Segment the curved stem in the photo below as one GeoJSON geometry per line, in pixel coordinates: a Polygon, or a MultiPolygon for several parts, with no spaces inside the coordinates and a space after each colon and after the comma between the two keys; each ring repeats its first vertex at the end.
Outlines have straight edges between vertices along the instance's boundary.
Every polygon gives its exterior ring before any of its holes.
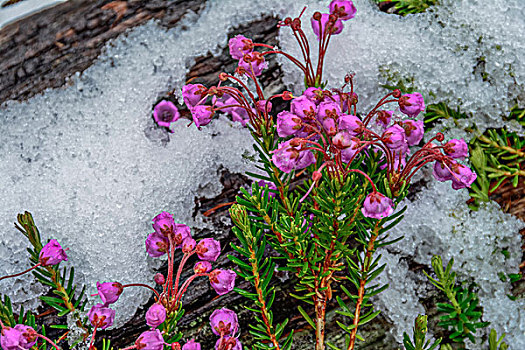
{"type": "Polygon", "coordinates": [[[88,350],[91,350],[92,349],[92,345],[93,345],[96,334],[97,329],[98,329],[96,325],[95,326],[91,339],[89,346],[88,345],[88,350]]]}
{"type": "Polygon", "coordinates": [[[158,292],[152,287],[148,285],[140,283],[131,283],[133,284],[129,284],[123,285],[123,288],[129,287],[136,286],[144,287],[149,289],[155,293],[158,299],[160,299],[160,296],[158,292]]]}
{"type": "Polygon", "coordinates": [[[32,267],[31,267],[28,269],[19,273],[13,274],[14,275],[9,275],[1,277],[0,276],[0,280],[1,280],[5,279],[19,276],[29,272],[38,267],[42,264],[40,262],[38,263],[32,267]]]}
{"type": "Polygon", "coordinates": [[[177,273],[175,283],[173,287],[172,294],[177,296],[179,283],[181,272],[182,274],[182,270],[189,257],[194,254],[195,250],[191,251],[193,252],[188,253],[184,253],[184,255],[180,263],[179,262],[179,267],[177,273]]]}
{"type": "MultiPolygon", "coordinates": [[[[57,350],[61,350],[52,340],[43,335],[39,334],[37,334],[37,337],[44,339],[46,341],[57,350]]],[[[95,334],[94,332],[93,336],[95,334]]],[[[95,329],[96,331],[96,328],[95,329]]],[[[91,347],[91,344],[90,345],[91,347]]]]}

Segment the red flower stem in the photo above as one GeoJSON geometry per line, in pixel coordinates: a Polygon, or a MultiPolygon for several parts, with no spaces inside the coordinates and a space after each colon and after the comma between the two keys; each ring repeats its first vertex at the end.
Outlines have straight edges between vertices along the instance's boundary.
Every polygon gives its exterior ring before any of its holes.
{"type": "Polygon", "coordinates": [[[95,338],[97,329],[98,329],[96,324],[91,338],[91,339],[90,343],[88,347],[88,349],[92,349],[91,348],[95,338]]]}
{"type": "Polygon", "coordinates": [[[393,102],[397,102],[399,100],[395,99],[391,100],[386,100],[386,99],[394,94],[393,91],[382,98],[377,104],[367,115],[363,121],[363,123],[365,126],[365,128],[368,124],[368,123],[375,114],[377,109],[383,105],[387,103],[393,102]]]}
{"type": "Polygon", "coordinates": [[[128,347],[120,349],[121,350],[127,350],[136,349],[136,345],[133,345],[128,347]]]}
{"type": "Polygon", "coordinates": [[[305,66],[296,58],[291,55],[284,52],[280,50],[273,50],[269,51],[266,51],[260,54],[264,55],[262,56],[269,54],[280,54],[284,56],[288,59],[306,74],[307,71],[305,66]]]}
{"type": "MultiPolygon", "coordinates": [[[[238,78],[229,74],[226,74],[227,77],[234,80],[246,90],[255,105],[256,100],[255,97],[244,83],[238,78]]],[[[239,91],[239,92],[241,95],[243,94],[239,91]]]]}
{"type": "MultiPolygon", "coordinates": [[[[36,335],[36,336],[45,340],[52,346],[57,350],[61,350],[52,340],[43,335],[39,334],[36,335]]],[[[95,334],[94,332],[93,335],[95,334]]],[[[96,331],[96,328],[95,329],[96,331]]]]}
{"type": "Polygon", "coordinates": [[[154,292],[158,299],[160,300],[160,296],[158,292],[152,287],[148,285],[140,283],[131,283],[133,284],[129,284],[123,285],[123,288],[131,287],[135,286],[144,287],[148,289],[149,289],[154,292]]]}
{"type": "Polygon", "coordinates": [[[358,173],[362,175],[369,181],[372,186],[374,192],[377,192],[376,186],[375,185],[371,178],[365,173],[362,171],[358,169],[349,169],[348,172],[354,172],[358,173]]]}
{"type": "Polygon", "coordinates": [[[195,253],[195,250],[191,251],[193,252],[188,253],[184,253],[184,255],[179,265],[177,272],[175,283],[173,287],[172,294],[173,295],[177,295],[179,284],[180,276],[182,272],[182,270],[189,257],[195,253]]]}
{"type": "Polygon", "coordinates": [[[174,253],[175,249],[172,237],[169,234],[168,238],[169,240],[169,244],[168,265],[168,273],[165,294],[167,291],[167,294],[168,300],[171,296],[171,291],[173,283],[173,269],[174,253]]]}
{"type": "Polygon", "coordinates": [[[22,272],[11,275],[7,275],[7,276],[0,277],[0,281],[1,280],[5,279],[19,276],[29,272],[38,267],[42,264],[40,262],[38,263],[32,267],[22,272]]]}
{"type": "Polygon", "coordinates": [[[306,77],[305,77],[308,82],[311,82],[313,78],[313,69],[311,63],[308,42],[304,40],[304,34],[302,30],[298,31],[294,29],[292,27],[294,37],[295,37],[301,49],[305,63],[305,73],[306,77]],[[300,35],[297,35],[297,32],[299,32],[300,35]]]}
{"type": "Polygon", "coordinates": [[[189,285],[195,278],[203,276],[209,276],[209,273],[198,273],[200,274],[195,274],[189,278],[182,284],[181,288],[175,298],[175,301],[177,301],[181,299],[183,295],[186,291],[189,286],[189,285]]]}

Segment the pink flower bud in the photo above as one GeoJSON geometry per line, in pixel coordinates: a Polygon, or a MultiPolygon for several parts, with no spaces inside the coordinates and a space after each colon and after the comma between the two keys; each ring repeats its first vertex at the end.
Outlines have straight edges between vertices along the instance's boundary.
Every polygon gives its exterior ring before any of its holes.
{"type": "Polygon", "coordinates": [[[168,252],[169,245],[169,241],[165,236],[160,234],[156,232],[152,232],[154,233],[149,234],[145,242],[146,246],[146,250],[148,254],[152,257],[160,257],[168,252]]]}
{"type": "MultiPolygon", "coordinates": [[[[320,21],[317,20],[312,17],[311,21],[313,32],[317,36],[319,40],[323,37],[325,31],[330,21],[330,14],[322,14],[320,21]]],[[[332,35],[335,35],[341,33],[344,27],[342,22],[339,18],[330,27],[330,31],[332,35]]]]}
{"type": "Polygon", "coordinates": [[[112,325],[114,321],[115,314],[115,310],[104,306],[101,304],[97,304],[92,307],[88,313],[88,317],[92,325],[100,329],[105,329],[112,325]]]}
{"type": "Polygon", "coordinates": [[[145,350],[164,350],[164,340],[161,333],[157,328],[153,330],[146,331],[141,333],[137,340],[135,341],[135,345],[136,349],[145,350]]]}
{"type": "Polygon", "coordinates": [[[165,278],[163,274],[159,273],[157,273],[156,275],[155,273],[154,279],[155,283],[161,285],[163,285],[165,282],[165,278]]]}
{"type": "Polygon", "coordinates": [[[3,350],[21,350],[23,349],[28,350],[36,344],[37,334],[35,330],[29,326],[21,324],[17,324],[14,328],[5,326],[1,331],[0,336],[0,344],[3,350]]]}
{"type": "Polygon", "coordinates": [[[307,120],[311,118],[314,118],[316,114],[317,108],[316,104],[310,100],[307,96],[303,95],[293,99],[290,106],[290,112],[298,116],[303,120],[307,120]]]}
{"type": "Polygon", "coordinates": [[[332,100],[328,100],[330,101],[321,102],[318,107],[317,114],[318,112],[317,117],[320,122],[323,122],[326,118],[337,119],[339,114],[341,113],[340,105],[332,100]]]}
{"type": "Polygon", "coordinates": [[[278,169],[286,173],[290,173],[292,170],[305,168],[311,164],[315,163],[315,158],[313,154],[310,150],[299,151],[299,146],[293,146],[295,138],[288,141],[280,143],[278,148],[270,153],[273,153],[272,157],[272,161],[278,169]]]}
{"type": "Polygon", "coordinates": [[[223,295],[233,290],[235,284],[236,272],[229,270],[216,269],[210,273],[209,278],[211,286],[213,287],[218,295],[223,295]]]}
{"type": "Polygon", "coordinates": [[[186,105],[190,110],[194,107],[203,99],[205,95],[206,89],[202,84],[188,84],[182,87],[182,93],[183,99],[186,105]]]}
{"type": "Polygon", "coordinates": [[[216,260],[220,254],[221,249],[220,242],[211,238],[207,238],[200,240],[196,247],[196,252],[198,256],[201,260],[212,261],[216,261],[216,260]]]}
{"type": "Polygon", "coordinates": [[[173,233],[174,226],[174,222],[173,215],[168,212],[164,211],[159,214],[153,219],[153,229],[159,234],[166,236],[166,237],[173,233]]]}
{"type": "Polygon", "coordinates": [[[364,201],[363,206],[361,210],[364,216],[377,219],[381,219],[391,215],[393,212],[393,201],[389,198],[382,194],[374,191],[367,196],[364,201]]]}
{"type": "Polygon", "coordinates": [[[214,311],[210,317],[210,323],[212,331],[215,335],[221,336],[232,335],[236,333],[239,325],[237,316],[235,312],[229,309],[223,308],[214,310],[214,311]]]}
{"type": "Polygon", "coordinates": [[[228,336],[227,336],[222,339],[222,346],[221,343],[221,339],[218,339],[215,345],[215,350],[222,350],[226,349],[231,350],[243,350],[242,345],[240,341],[236,338],[228,336]]]}
{"type": "Polygon", "coordinates": [[[194,268],[193,269],[195,274],[207,273],[211,271],[212,267],[211,263],[207,261],[198,261],[194,266],[194,268]]]}
{"type": "Polygon", "coordinates": [[[383,140],[389,149],[393,150],[399,150],[404,149],[407,145],[405,134],[405,130],[400,126],[396,124],[386,129],[382,136],[383,140]]]}
{"type": "Polygon", "coordinates": [[[389,111],[381,110],[382,111],[378,111],[377,115],[376,124],[382,126],[380,127],[387,128],[389,124],[390,126],[392,115],[393,115],[393,111],[389,111]]]}
{"type": "Polygon", "coordinates": [[[253,52],[254,45],[251,39],[249,39],[242,35],[238,35],[229,40],[229,47],[230,55],[235,59],[239,60],[246,54],[253,52]]]}
{"type": "Polygon", "coordinates": [[[214,113],[211,106],[202,105],[198,105],[190,109],[194,123],[199,128],[206,125],[210,123],[214,113]]]}
{"type": "Polygon", "coordinates": [[[277,114],[277,132],[280,137],[287,137],[296,134],[301,128],[301,119],[294,114],[287,111],[283,111],[277,114]]]}
{"type": "Polygon", "coordinates": [[[257,77],[261,75],[263,70],[268,67],[268,63],[265,60],[264,56],[257,52],[251,52],[253,53],[246,54],[240,59],[239,63],[239,67],[241,71],[243,70],[251,75],[252,74],[257,77]]]}
{"type": "Polygon", "coordinates": [[[463,139],[452,139],[445,144],[444,149],[445,154],[446,154],[450,157],[456,159],[463,159],[468,156],[468,147],[466,143],[463,139]]]}
{"type": "Polygon", "coordinates": [[[268,106],[267,107],[267,111],[269,114],[272,108],[272,103],[270,102],[266,105],[267,101],[265,100],[260,100],[256,102],[256,106],[257,110],[263,113],[264,113],[265,106],[268,106]]]}
{"type": "Polygon", "coordinates": [[[349,132],[344,131],[340,131],[333,137],[332,138],[332,143],[333,143],[335,147],[342,149],[346,148],[352,145],[352,138],[349,132]]]}
{"type": "Polygon", "coordinates": [[[415,118],[420,112],[424,111],[425,107],[424,101],[422,96],[420,93],[416,92],[417,93],[407,94],[400,97],[398,102],[401,112],[413,118],[415,118]]]}
{"type": "Polygon", "coordinates": [[[359,135],[363,132],[365,128],[363,122],[358,117],[353,115],[341,114],[338,119],[337,123],[338,123],[338,131],[344,130],[349,132],[351,136],[355,136],[359,135]]]}
{"type": "Polygon", "coordinates": [[[421,120],[416,121],[412,120],[405,120],[400,123],[401,127],[405,130],[406,139],[408,146],[413,146],[419,144],[423,137],[424,133],[424,122],[421,120]]]}
{"type": "Polygon", "coordinates": [[[472,183],[476,180],[477,176],[470,168],[461,164],[455,162],[451,162],[450,166],[452,178],[452,188],[456,190],[468,187],[470,187],[472,183]]]}
{"type": "Polygon", "coordinates": [[[105,307],[117,301],[123,290],[123,285],[118,282],[107,282],[101,283],[97,282],[97,287],[98,293],[105,307]]]}
{"type": "Polygon", "coordinates": [[[190,253],[194,249],[196,245],[196,241],[192,238],[190,237],[186,237],[182,243],[182,252],[185,253],[190,253]]]}
{"type": "Polygon", "coordinates": [[[318,105],[323,99],[323,91],[321,88],[311,87],[309,88],[308,88],[304,91],[303,96],[305,96],[311,101],[318,105]]]}
{"type": "Polygon", "coordinates": [[[336,123],[334,119],[330,117],[326,117],[322,122],[323,129],[325,130],[328,136],[332,136],[336,134],[337,130],[336,123]]]}
{"type": "Polygon", "coordinates": [[[342,150],[341,151],[341,158],[342,162],[347,163],[352,159],[359,149],[360,147],[359,139],[355,138],[352,138],[350,142],[350,146],[342,150]]]}
{"type": "Polygon", "coordinates": [[[154,108],[154,113],[153,111],[154,118],[158,125],[166,127],[169,127],[171,123],[179,119],[180,118],[180,114],[176,106],[170,101],[163,100],[157,104],[154,108]]]}
{"type": "Polygon", "coordinates": [[[39,261],[41,264],[41,266],[47,266],[59,264],[60,262],[68,260],[65,252],[60,245],[56,239],[51,239],[41,250],[39,256],[39,261]]]}
{"type": "Polygon", "coordinates": [[[434,164],[433,170],[433,174],[436,179],[441,182],[447,181],[452,179],[452,175],[449,169],[443,162],[437,161],[434,164]]]}
{"type": "Polygon", "coordinates": [[[183,224],[175,224],[174,226],[174,230],[173,241],[175,245],[176,248],[180,248],[185,239],[191,237],[190,229],[187,225],[183,224]]]}
{"type": "Polygon", "coordinates": [[[153,328],[156,328],[164,322],[166,318],[166,310],[164,306],[160,304],[156,303],[150,307],[146,313],[146,317],[145,315],[147,325],[153,328]]]}
{"type": "Polygon", "coordinates": [[[354,17],[357,11],[352,1],[344,0],[332,0],[329,6],[330,13],[336,15],[339,19],[344,20],[348,20],[354,17]]]}
{"type": "Polygon", "coordinates": [[[182,350],[201,350],[201,344],[197,342],[196,343],[194,339],[192,339],[186,343],[182,348],[182,350]]]}

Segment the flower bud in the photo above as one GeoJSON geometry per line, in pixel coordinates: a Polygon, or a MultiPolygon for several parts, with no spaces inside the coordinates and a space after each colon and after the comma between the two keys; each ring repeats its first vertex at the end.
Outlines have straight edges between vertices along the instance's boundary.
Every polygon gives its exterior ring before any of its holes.
{"type": "Polygon", "coordinates": [[[314,181],[319,181],[322,177],[322,176],[321,172],[316,170],[316,171],[313,172],[312,177],[313,181],[316,182],[314,181]]]}
{"type": "Polygon", "coordinates": [[[51,239],[41,250],[39,256],[39,261],[42,266],[47,266],[59,264],[60,262],[68,260],[65,252],[60,245],[56,239],[51,239]]]}
{"type": "Polygon", "coordinates": [[[91,324],[95,327],[101,329],[105,329],[112,325],[114,321],[115,313],[116,311],[101,304],[97,304],[92,307],[88,313],[88,317],[91,324]]]}
{"type": "Polygon", "coordinates": [[[409,94],[404,95],[399,98],[398,102],[401,112],[413,118],[415,118],[420,112],[424,111],[425,107],[424,101],[422,95],[416,91],[415,93],[409,94]]]}
{"type": "Polygon", "coordinates": [[[340,149],[343,149],[349,147],[352,143],[352,138],[349,132],[345,131],[340,131],[332,138],[332,142],[334,146],[340,149]]]}
{"type": "Polygon", "coordinates": [[[0,335],[0,344],[3,350],[29,350],[35,345],[37,337],[37,333],[32,327],[21,324],[18,324],[14,327],[10,327],[6,326],[1,330],[0,335]]]}
{"type": "Polygon", "coordinates": [[[164,306],[160,304],[156,303],[150,307],[146,313],[146,317],[145,315],[147,325],[153,328],[156,328],[164,322],[166,318],[166,310],[164,306]]]}
{"type": "Polygon", "coordinates": [[[212,331],[215,335],[221,336],[232,335],[236,333],[239,325],[237,316],[235,312],[229,309],[223,308],[214,310],[214,311],[210,317],[210,323],[212,331]]]}
{"type": "Polygon", "coordinates": [[[452,139],[445,144],[444,149],[445,154],[446,154],[450,157],[456,159],[463,159],[468,156],[468,147],[466,143],[463,139],[452,139]]]}
{"type": "Polygon", "coordinates": [[[284,91],[282,94],[282,99],[285,101],[291,100],[293,97],[292,93],[288,91],[284,91]]]}
{"type": "Polygon", "coordinates": [[[197,342],[196,343],[194,339],[192,339],[186,343],[182,348],[182,350],[201,350],[201,344],[197,342]]]}
{"type": "Polygon", "coordinates": [[[324,33],[327,28],[329,29],[331,34],[334,35],[341,33],[343,29],[343,25],[342,20],[338,19],[330,23],[330,14],[321,14],[320,18],[316,19],[316,13],[312,18],[311,22],[313,31],[316,36],[317,36],[319,40],[323,37],[324,33]]]}
{"type": "Polygon", "coordinates": [[[157,104],[154,108],[154,113],[153,111],[154,118],[158,125],[166,127],[169,127],[171,123],[179,119],[180,118],[180,114],[176,106],[170,101],[163,100],[157,104]]]}
{"type": "Polygon", "coordinates": [[[247,71],[250,75],[252,74],[257,77],[261,75],[263,70],[268,67],[268,63],[265,60],[264,56],[257,52],[253,52],[249,54],[245,54],[239,61],[239,66],[247,71]]]}
{"type": "Polygon", "coordinates": [[[393,212],[393,201],[389,198],[382,194],[378,192],[374,191],[366,197],[361,210],[364,216],[377,219],[381,219],[391,215],[393,212]]]}
{"type": "Polygon", "coordinates": [[[310,100],[307,96],[303,95],[293,99],[290,106],[290,112],[298,116],[303,120],[307,120],[311,118],[315,117],[317,108],[316,104],[310,100]]]}
{"type": "Polygon", "coordinates": [[[344,0],[332,0],[329,6],[330,13],[336,15],[339,19],[344,20],[348,20],[354,17],[357,11],[352,1],[344,0]]]}
{"type": "Polygon", "coordinates": [[[405,134],[405,130],[400,126],[396,124],[386,129],[382,136],[383,140],[389,149],[393,150],[400,150],[405,148],[407,144],[405,134]]]}
{"type": "Polygon", "coordinates": [[[182,93],[183,99],[186,105],[190,110],[194,107],[203,99],[206,94],[206,87],[201,84],[188,84],[182,87],[182,93]]]}
{"type": "Polygon", "coordinates": [[[143,350],[164,350],[164,340],[161,333],[157,328],[153,330],[146,331],[141,334],[135,342],[135,348],[143,350]]]}
{"type": "Polygon", "coordinates": [[[218,295],[223,295],[233,290],[235,284],[236,272],[229,270],[216,269],[210,273],[209,278],[211,286],[213,287],[218,295]]]}
{"type": "Polygon", "coordinates": [[[168,212],[164,211],[159,214],[153,219],[153,223],[152,225],[154,230],[159,234],[163,235],[167,237],[168,236],[173,232],[174,226],[174,222],[173,215],[168,212]]]}
{"type": "Polygon", "coordinates": [[[207,261],[198,261],[194,266],[193,270],[195,274],[198,274],[207,273],[211,271],[212,267],[211,263],[207,261]]]}
{"type": "Polygon", "coordinates": [[[193,120],[198,129],[199,128],[206,125],[210,123],[214,113],[211,106],[201,105],[197,105],[190,110],[192,115],[193,120]]]}
{"type": "Polygon", "coordinates": [[[376,124],[382,126],[380,127],[387,128],[389,124],[390,125],[393,113],[393,111],[391,111],[379,110],[377,114],[376,124]]]}
{"type": "Polygon", "coordinates": [[[104,307],[117,301],[123,290],[123,285],[118,282],[107,282],[101,283],[97,282],[97,286],[98,294],[102,300],[104,307]]]}
{"type": "Polygon", "coordinates": [[[408,146],[413,146],[419,144],[423,137],[424,133],[424,122],[421,120],[416,121],[412,120],[405,120],[400,123],[402,128],[405,130],[405,134],[408,146]]]}
{"type": "Polygon", "coordinates": [[[216,261],[216,260],[220,254],[221,247],[220,242],[211,238],[207,238],[200,240],[196,247],[196,252],[198,256],[201,260],[212,261],[216,261]]]}
{"type": "Polygon", "coordinates": [[[238,35],[228,41],[229,50],[230,54],[234,59],[239,60],[246,54],[253,52],[254,45],[251,39],[249,39],[242,35],[238,35]]]}
{"type": "Polygon", "coordinates": [[[164,236],[156,232],[152,232],[154,233],[149,234],[145,241],[146,249],[147,253],[152,257],[159,257],[167,253],[169,247],[169,243],[168,239],[164,236]]]}
{"type": "Polygon", "coordinates": [[[194,249],[196,245],[196,241],[192,238],[190,237],[186,237],[182,243],[182,252],[185,253],[190,253],[194,249]]]}
{"type": "Polygon", "coordinates": [[[154,279],[155,283],[159,285],[163,285],[165,282],[165,278],[163,274],[159,273],[157,273],[156,275],[155,273],[154,279]]]}

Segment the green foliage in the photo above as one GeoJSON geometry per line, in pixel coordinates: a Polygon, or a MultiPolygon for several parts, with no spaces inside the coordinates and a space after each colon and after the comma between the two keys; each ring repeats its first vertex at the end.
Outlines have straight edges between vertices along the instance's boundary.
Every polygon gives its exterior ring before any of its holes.
{"type": "Polygon", "coordinates": [[[525,108],[521,108],[517,105],[516,105],[512,107],[512,108],[507,119],[508,120],[516,120],[520,125],[525,126],[525,108]]]}
{"type": "MultiPolygon", "coordinates": [[[[439,4],[439,0],[386,0],[393,3],[396,10],[396,13],[400,15],[405,16],[409,14],[421,13],[426,11],[430,7],[439,4]]],[[[377,3],[384,2],[385,0],[376,0],[377,3]]]]}
{"type": "Polygon", "coordinates": [[[113,350],[113,346],[112,348],[110,344],[112,342],[109,340],[103,339],[102,342],[103,340],[102,350],[113,350]]]}
{"type": "Polygon", "coordinates": [[[489,350],[506,350],[509,348],[507,344],[503,342],[503,338],[505,337],[504,333],[498,340],[497,333],[494,329],[491,329],[489,337],[489,350]]]}
{"type": "Polygon", "coordinates": [[[174,309],[174,311],[168,313],[166,319],[161,326],[163,331],[163,335],[165,342],[170,343],[177,342],[181,340],[183,335],[177,328],[177,324],[184,315],[186,311],[182,308],[182,304],[183,303],[179,302],[174,309]]]}
{"type": "Polygon", "coordinates": [[[437,348],[441,341],[441,338],[440,338],[430,346],[431,340],[426,340],[427,328],[427,315],[418,315],[414,323],[413,333],[413,340],[410,340],[409,335],[405,332],[403,335],[403,343],[405,350],[432,350],[437,348]]]}
{"type": "Polygon", "coordinates": [[[463,344],[466,338],[475,343],[475,336],[476,329],[488,326],[489,322],[480,322],[482,314],[481,309],[478,305],[478,295],[467,288],[459,287],[455,287],[456,281],[455,282],[456,274],[452,271],[453,263],[453,258],[448,262],[446,268],[443,268],[442,260],[440,256],[434,256],[432,259],[432,266],[437,278],[436,280],[425,272],[431,283],[444,293],[447,297],[450,303],[437,303],[437,310],[444,314],[440,318],[439,326],[452,330],[452,334],[449,337],[451,341],[463,344]]]}
{"type": "Polygon", "coordinates": [[[459,119],[464,119],[468,116],[464,113],[462,113],[458,106],[455,110],[451,108],[444,102],[440,102],[440,103],[428,105],[424,114],[424,120],[425,126],[433,126],[438,120],[443,119],[452,119],[455,123],[459,119]]]}
{"type": "Polygon", "coordinates": [[[13,327],[17,324],[24,324],[35,328],[35,318],[33,314],[29,311],[26,312],[22,306],[19,314],[17,315],[14,314],[10,298],[6,295],[4,295],[2,300],[0,296],[0,320],[7,326],[13,327]]]}

